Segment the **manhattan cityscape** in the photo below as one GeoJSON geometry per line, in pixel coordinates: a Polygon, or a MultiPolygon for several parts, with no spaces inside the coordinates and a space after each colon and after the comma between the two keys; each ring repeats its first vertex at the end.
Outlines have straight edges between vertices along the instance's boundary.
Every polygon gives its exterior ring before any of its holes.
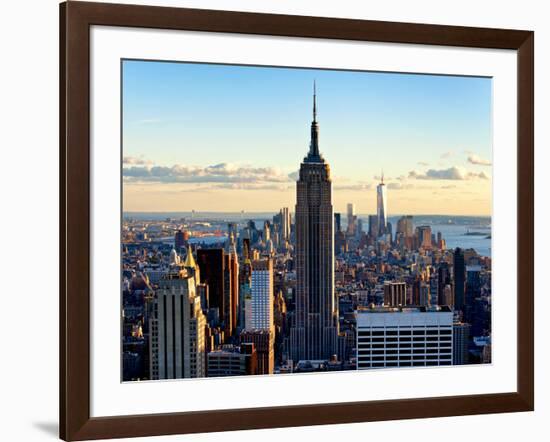
{"type": "MultiPolygon", "coordinates": [[[[451,366],[491,363],[491,234],[490,198],[472,196],[471,206],[458,200],[438,203],[441,193],[455,191],[459,183],[461,197],[477,192],[489,180],[490,161],[472,152],[467,153],[471,171],[454,167],[411,172],[404,176],[388,172],[399,161],[381,152],[364,151],[364,159],[383,157],[373,183],[362,181],[361,161],[350,163],[358,175],[354,183],[344,181],[337,148],[321,150],[320,122],[330,131],[331,122],[321,118],[323,100],[314,81],[309,82],[309,130],[296,142],[293,171],[281,179],[272,169],[222,163],[204,169],[188,166],[160,167],[140,154],[131,157],[123,141],[123,208],[121,256],[122,274],[122,381],[136,381],[362,370],[451,366]],[[410,210],[402,191],[426,195],[418,210],[410,210]],[[202,185],[209,181],[231,193],[190,189],[176,186],[202,185]],[[196,192],[202,192],[204,206],[195,203],[196,192]],[[240,182],[220,181],[238,173],[240,182]],[[467,210],[477,206],[489,208],[483,213],[467,210]],[[265,197],[246,198],[265,190],[265,197]],[[228,195],[242,195],[229,203],[228,195]],[[427,185],[432,182],[441,183],[438,189],[427,185]],[[258,175],[270,184],[259,184],[258,175]],[[266,192],[278,192],[275,199],[266,192]]],[[[452,157],[450,153],[440,152],[438,162],[452,157]]],[[[199,162],[200,148],[191,152],[199,162]]]]}

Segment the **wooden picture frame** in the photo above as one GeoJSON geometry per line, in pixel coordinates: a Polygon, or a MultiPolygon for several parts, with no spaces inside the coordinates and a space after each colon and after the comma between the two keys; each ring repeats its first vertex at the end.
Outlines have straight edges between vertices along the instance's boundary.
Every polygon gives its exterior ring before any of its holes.
{"type": "Polygon", "coordinates": [[[60,352],[60,437],[65,440],[79,440],[313,425],[524,411],[534,410],[534,178],[534,33],[525,31],[294,16],[69,1],[60,5],[60,352]],[[518,51],[517,143],[518,179],[517,235],[518,241],[517,294],[518,329],[517,344],[517,391],[477,395],[261,408],[90,418],[90,244],[90,25],[203,31],[365,41],[506,49],[518,51]]]}

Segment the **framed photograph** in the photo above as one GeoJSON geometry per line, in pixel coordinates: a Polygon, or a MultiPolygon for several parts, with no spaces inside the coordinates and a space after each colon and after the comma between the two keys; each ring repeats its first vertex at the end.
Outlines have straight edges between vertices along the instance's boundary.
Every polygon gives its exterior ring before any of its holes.
{"type": "Polygon", "coordinates": [[[534,410],[533,347],[533,168],[534,36],[532,31],[476,28],[67,1],[60,6],[61,271],[60,278],[60,436],[64,441],[281,427],[534,410]]]}

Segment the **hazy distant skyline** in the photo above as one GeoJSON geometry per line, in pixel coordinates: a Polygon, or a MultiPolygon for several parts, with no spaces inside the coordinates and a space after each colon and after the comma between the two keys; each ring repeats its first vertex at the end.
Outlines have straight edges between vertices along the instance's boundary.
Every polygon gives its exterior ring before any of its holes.
{"type": "Polygon", "coordinates": [[[241,212],[270,212],[295,205],[295,174],[309,147],[313,79],[317,81],[318,120],[320,127],[320,149],[332,169],[334,211],[345,212],[345,203],[354,202],[357,213],[375,213],[376,185],[383,169],[388,191],[388,210],[390,214],[491,215],[492,86],[490,78],[483,78],[235,66],[161,62],[125,61],[123,65],[123,210],[143,212],[241,212]]]}

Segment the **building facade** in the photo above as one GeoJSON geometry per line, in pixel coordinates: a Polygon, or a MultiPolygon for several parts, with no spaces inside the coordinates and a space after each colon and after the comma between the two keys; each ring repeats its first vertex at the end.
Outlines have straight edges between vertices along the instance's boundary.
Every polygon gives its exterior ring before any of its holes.
{"type": "Polygon", "coordinates": [[[405,282],[392,282],[386,281],[384,284],[384,305],[393,307],[404,306],[408,304],[407,299],[407,287],[405,282]]]}
{"type": "Polygon", "coordinates": [[[274,306],[273,291],[273,261],[270,259],[257,260],[252,262],[251,288],[249,323],[246,324],[246,329],[256,329],[271,330],[273,327],[273,322],[274,318],[273,313],[274,306]]]}
{"type": "Polygon", "coordinates": [[[281,222],[281,240],[284,244],[284,242],[290,241],[291,227],[291,216],[288,207],[285,207],[280,210],[281,222]]]}
{"type": "Polygon", "coordinates": [[[356,311],[357,331],[357,369],[364,369],[399,367],[440,366],[452,364],[453,344],[453,312],[447,307],[418,307],[410,308],[376,307],[362,310],[356,311]]]}
{"type": "Polygon", "coordinates": [[[223,377],[230,376],[253,375],[257,375],[257,356],[254,344],[250,343],[237,346],[227,345],[220,349],[209,352],[207,356],[207,377],[223,377]]]}
{"type": "Polygon", "coordinates": [[[201,307],[200,296],[196,294],[196,278],[182,269],[178,272],[168,274],[160,281],[160,285],[154,305],[153,315],[150,321],[150,371],[152,379],[168,379],[206,377],[206,345],[205,336],[206,320],[201,307]]]}
{"type": "Polygon", "coordinates": [[[208,287],[209,303],[209,307],[213,309],[217,309],[220,322],[223,328],[226,324],[227,320],[226,316],[227,306],[229,300],[225,292],[226,285],[224,284],[225,266],[226,262],[223,249],[199,249],[197,252],[197,260],[201,275],[201,282],[205,283],[208,287]]]}
{"type": "Polygon", "coordinates": [[[347,206],[347,234],[351,236],[355,235],[356,224],[355,226],[356,218],[355,211],[355,207],[353,203],[348,203],[347,206]]]}
{"type": "Polygon", "coordinates": [[[256,351],[257,359],[257,374],[273,374],[275,366],[275,355],[274,348],[275,334],[273,329],[266,329],[262,330],[245,330],[241,332],[240,337],[241,345],[247,343],[253,343],[256,351]]]}
{"type": "Polygon", "coordinates": [[[460,248],[456,248],[453,255],[453,271],[454,293],[454,306],[456,310],[463,312],[465,304],[465,276],[466,271],[465,266],[465,260],[464,251],[460,248]]]}
{"type": "Polygon", "coordinates": [[[457,322],[453,324],[453,365],[461,365],[468,364],[469,360],[468,355],[468,346],[469,342],[470,330],[471,326],[469,324],[457,322]]]}

